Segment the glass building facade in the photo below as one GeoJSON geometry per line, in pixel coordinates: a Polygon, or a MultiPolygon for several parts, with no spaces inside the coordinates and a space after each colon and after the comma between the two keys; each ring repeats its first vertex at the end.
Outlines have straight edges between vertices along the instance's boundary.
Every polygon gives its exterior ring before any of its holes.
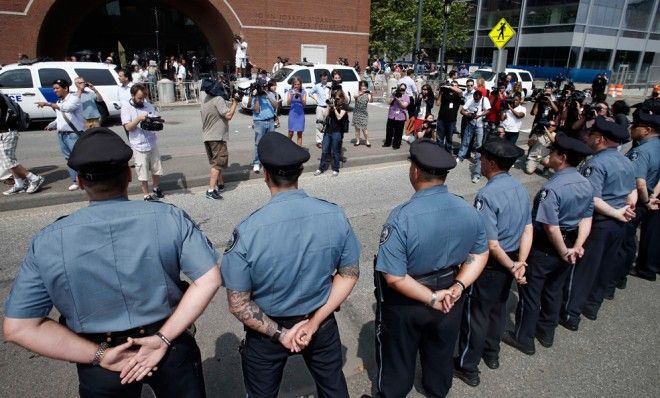
{"type": "Polygon", "coordinates": [[[470,0],[473,6],[471,25],[473,29],[472,39],[466,46],[466,52],[455,55],[457,60],[474,63],[491,64],[495,47],[488,36],[489,32],[501,18],[505,17],[517,33],[507,45],[507,63],[515,65],[607,69],[617,75],[621,65],[628,65],[624,79],[626,84],[660,80],[660,0],[470,0]]]}

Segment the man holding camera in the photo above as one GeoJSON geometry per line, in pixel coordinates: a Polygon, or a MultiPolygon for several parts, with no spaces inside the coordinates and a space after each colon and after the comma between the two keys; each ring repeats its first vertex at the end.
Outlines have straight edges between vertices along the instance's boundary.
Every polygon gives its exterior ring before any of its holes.
{"type": "Polygon", "coordinates": [[[543,93],[540,93],[535,99],[531,112],[535,117],[532,128],[540,122],[548,123],[551,120],[555,120],[559,112],[559,106],[552,92],[552,88],[546,86],[543,93]]]}
{"type": "Polygon", "coordinates": [[[101,115],[98,108],[97,103],[103,103],[103,98],[99,91],[90,83],[85,82],[85,79],[81,77],[77,77],[74,81],[77,90],[76,94],[80,99],[82,109],[83,117],[85,120],[85,129],[88,129],[96,127],[100,127],[100,121],[101,115]]]}
{"type": "Polygon", "coordinates": [[[468,98],[461,110],[461,115],[468,120],[462,139],[457,159],[457,163],[461,162],[467,157],[468,148],[473,135],[475,136],[474,148],[476,152],[475,157],[475,165],[472,174],[472,182],[476,183],[481,179],[480,160],[479,148],[481,147],[483,139],[483,117],[489,113],[490,109],[490,104],[488,100],[483,97],[481,92],[476,89],[473,94],[472,98],[468,98]]]}
{"type": "Polygon", "coordinates": [[[253,126],[255,134],[255,144],[253,164],[253,172],[260,173],[261,169],[261,165],[257,148],[260,141],[264,135],[274,130],[274,126],[275,110],[278,105],[276,100],[267,94],[266,86],[267,82],[262,79],[258,79],[250,88],[250,94],[247,102],[251,104],[253,122],[253,126]]]}
{"type": "Polygon", "coordinates": [[[521,105],[522,99],[520,95],[516,94],[511,98],[504,101],[503,108],[501,125],[504,129],[504,138],[511,142],[512,144],[516,145],[522,125],[522,120],[526,115],[526,109],[521,105]]]}
{"type": "Polygon", "coordinates": [[[121,120],[125,130],[128,134],[130,144],[133,150],[133,155],[137,177],[140,182],[145,201],[155,201],[164,197],[163,193],[159,187],[160,177],[163,173],[163,170],[157,145],[157,136],[155,132],[146,128],[148,124],[142,124],[150,117],[156,117],[156,111],[152,104],[146,100],[147,90],[143,84],[136,84],[131,87],[131,92],[132,98],[122,106],[121,113],[121,120]],[[153,188],[153,194],[150,194],[148,184],[149,172],[152,176],[153,188]]]}
{"type": "Polygon", "coordinates": [[[437,122],[437,144],[445,149],[452,154],[453,144],[453,135],[456,128],[457,115],[460,107],[464,102],[462,90],[458,87],[458,83],[454,81],[449,85],[442,86],[436,103],[439,107],[437,122]]]}
{"type": "Polygon", "coordinates": [[[557,127],[556,122],[553,121],[545,123],[540,123],[536,124],[532,131],[528,140],[529,151],[526,159],[524,172],[527,174],[533,174],[540,167],[546,167],[546,173],[548,169],[547,158],[550,153],[550,147],[555,138],[557,127]]]}
{"type": "Polygon", "coordinates": [[[323,125],[325,118],[325,113],[327,106],[327,101],[329,97],[328,76],[327,72],[323,71],[321,74],[321,79],[319,83],[315,84],[310,92],[310,96],[315,99],[317,104],[316,111],[316,134],[315,139],[317,148],[321,148],[323,139],[323,125]]]}

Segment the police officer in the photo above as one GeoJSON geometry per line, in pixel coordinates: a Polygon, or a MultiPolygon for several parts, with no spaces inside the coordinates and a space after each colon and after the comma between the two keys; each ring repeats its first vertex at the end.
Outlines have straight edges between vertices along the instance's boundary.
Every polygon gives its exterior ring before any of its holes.
{"type": "Polygon", "coordinates": [[[565,284],[561,318],[561,324],[569,330],[577,331],[581,312],[589,319],[595,320],[607,287],[615,272],[617,254],[620,248],[623,237],[624,224],[634,218],[634,205],[636,197],[633,168],[631,162],[617,150],[617,146],[629,140],[629,135],[626,128],[599,115],[595,120],[587,136],[587,144],[595,154],[585,162],[580,173],[592,184],[594,198],[594,214],[590,233],[585,243],[585,254],[570,271],[568,282],[565,284]]]}
{"type": "Polygon", "coordinates": [[[360,245],[343,211],[339,206],[309,196],[298,187],[298,179],[303,169],[303,165],[310,157],[309,153],[280,134],[266,134],[258,145],[259,158],[265,169],[265,181],[272,195],[271,200],[240,223],[234,230],[232,239],[225,250],[221,270],[228,297],[229,309],[244,325],[246,336],[241,345],[243,376],[248,397],[277,397],[286,359],[293,353],[301,353],[316,383],[319,397],[348,397],[347,385],[342,370],[342,351],[337,323],[333,314],[351,292],[359,276],[360,245]]]}
{"type": "Polygon", "coordinates": [[[488,252],[485,229],[477,211],[462,199],[450,193],[444,183],[449,170],[457,166],[454,158],[443,148],[428,140],[420,140],[411,144],[409,176],[411,184],[416,192],[410,200],[394,209],[390,214],[381,233],[379,250],[375,266],[377,302],[376,327],[376,356],[378,368],[377,397],[405,397],[413,386],[417,352],[420,352],[423,386],[429,396],[444,397],[451,387],[453,370],[452,357],[459,328],[463,303],[462,294],[478,277],[486,263],[488,252]]]}
{"type": "Polygon", "coordinates": [[[534,236],[525,276],[527,284],[519,287],[519,300],[516,311],[514,332],[507,331],[501,340],[528,355],[533,355],[535,351],[534,336],[545,347],[552,346],[561,308],[563,286],[570,271],[570,264],[575,264],[577,258],[584,253],[583,245],[590,231],[593,208],[593,190],[588,180],[578,173],[576,168],[584,158],[593,152],[583,142],[560,133],[556,137],[549,156],[548,166],[556,172],[543,186],[536,196],[533,204],[532,213],[534,236]]]}
{"type": "MultiPolygon", "coordinates": [[[[636,181],[638,198],[637,207],[638,221],[641,226],[640,233],[639,249],[636,260],[635,267],[630,271],[630,275],[651,281],[655,281],[656,275],[660,270],[660,251],[658,243],[660,236],[660,212],[658,208],[658,195],[657,188],[660,175],[660,114],[650,114],[639,108],[633,115],[633,122],[631,131],[633,139],[639,142],[638,146],[630,151],[627,155],[633,164],[636,181]]],[[[627,230],[627,246],[634,259],[635,250],[634,241],[636,228],[627,230]]]]}
{"type": "Polygon", "coordinates": [[[481,149],[482,155],[481,169],[484,176],[488,179],[488,183],[477,192],[474,204],[485,226],[490,255],[484,271],[468,290],[459,339],[458,356],[454,360],[455,368],[454,375],[470,386],[477,386],[480,382],[478,366],[481,357],[489,368],[494,369],[499,367],[500,340],[506,324],[506,306],[513,278],[520,284],[525,284],[526,261],[530,251],[533,231],[531,217],[531,208],[528,193],[519,181],[512,177],[508,172],[518,158],[524,155],[524,151],[505,139],[497,137],[486,143],[481,149]]]}
{"type": "Polygon", "coordinates": [[[112,130],[97,127],[88,131],[76,142],[67,165],[78,172],[77,182],[90,199],[90,206],[63,217],[43,229],[33,239],[5,306],[4,334],[6,339],[43,356],[77,363],[80,397],[140,397],[143,377],[159,397],[203,397],[205,393],[200,353],[194,338],[186,330],[202,312],[220,286],[220,275],[216,264],[219,256],[207,239],[185,212],[169,204],[128,201],[127,188],[132,176],[128,163],[133,151],[112,130]],[[46,317],[54,305],[62,315],[61,324],[46,317]],[[194,281],[186,290],[180,278],[181,271],[194,281]]]}

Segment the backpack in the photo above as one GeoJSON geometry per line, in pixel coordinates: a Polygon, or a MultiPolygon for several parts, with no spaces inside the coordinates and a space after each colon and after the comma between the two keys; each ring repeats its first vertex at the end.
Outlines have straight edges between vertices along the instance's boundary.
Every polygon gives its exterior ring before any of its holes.
{"type": "Polygon", "coordinates": [[[28,114],[23,111],[19,104],[18,104],[10,97],[5,94],[0,94],[5,103],[7,107],[6,119],[3,121],[6,125],[8,129],[20,131],[24,131],[28,129],[30,122],[30,118],[28,114]]]}

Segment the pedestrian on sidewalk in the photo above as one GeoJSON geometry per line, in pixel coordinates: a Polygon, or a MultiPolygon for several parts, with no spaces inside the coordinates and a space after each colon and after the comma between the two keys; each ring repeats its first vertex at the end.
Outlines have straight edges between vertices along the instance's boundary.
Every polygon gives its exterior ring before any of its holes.
{"type": "Polygon", "coordinates": [[[313,175],[317,176],[321,174],[328,168],[328,158],[332,153],[332,173],[333,177],[338,177],[341,157],[343,135],[347,132],[349,127],[348,106],[343,90],[338,90],[330,101],[327,114],[325,131],[323,141],[323,148],[319,167],[313,175]]]}
{"type": "Polygon", "coordinates": [[[405,94],[406,90],[406,84],[400,84],[395,92],[390,97],[389,102],[388,119],[386,125],[386,138],[383,147],[391,147],[396,150],[400,148],[402,138],[403,134],[404,124],[407,118],[407,109],[410,103],[410,99],[408,95],[405,94]]]}
{"type": "Polygon", "coordinates": [[[360,134],[364,134],[365,143],[367,147],[371,147],[368,136],[368,105],[372,100],[371,94],[365,81],[359,81],[359,91],[355,99],[355,104],[353,114],[353,124],[355,128],[356,140],[354,146],[360,146],[360,134]]]}
{"type": "Polygon", "coordinates": [[[484,116],[488,114],[490,109],[490,104],[488,100],[483,97],[481,91],[477,90],[473,94],[472,98],[468,98],[460,111],[464,118],[468,120],[462,139],[457,159],[457,163],[461,162],[469,155],[468,150],[472,138],[474,135],[474,148],[476,152],[475,157],[475,164],[472,173],[472,182],[476,183],[481,179],[480,160],[480,155],[479,148],[481,147],[483,139],[483,122],[484,116]]]}
{"type": "Polygon", "coordinates": [[[302,82],[298,77],[294,77],[291,84],[292,88],[287,94],[290,109],[288,117],[288,136],[291,140],[295,131],[297,134],[297,144],[302,147],[302,137],[305,127],[305,120],[304,107],[307,101],[307,93],[302,86],[302,82]]]}
{"type": "Polygon", "coordinates": [[[268,82],[261,79],[257,79],[258,86],[249,93],[248,101],[251,105],[253,122],[253,126],[255,134],[255,141],[253,165],[253,172],[260,173],[261,169],[257,147],[262,137],[266,134],[274,131],[274,121],[278,104],[274,97],[270,97],[267,92],[267,86],[268,82]]]}
{"type": "Polygon", "coordinates": [[[323,129],[327,105],[327,101],[330,96],[330,89],[328,86],[328,73],[322,70],[319,83],[315,84],[309,94],[317,103],[316,110],[316,144],[317,148],[321,148],[323,139],[323,129]]]}
{"type": "Polygon", "coordinates": [[[85,129],[88,129],[96,127],[100,127],[101,115],[97,104],[103,104],[104,100],[100,92],[95,88],[93,84],[86,82],[84,78],[79,76],[74,79],[74,83],[77,89],[76,95],[80,98],[83,116],[85,123],[85,129]]]}

